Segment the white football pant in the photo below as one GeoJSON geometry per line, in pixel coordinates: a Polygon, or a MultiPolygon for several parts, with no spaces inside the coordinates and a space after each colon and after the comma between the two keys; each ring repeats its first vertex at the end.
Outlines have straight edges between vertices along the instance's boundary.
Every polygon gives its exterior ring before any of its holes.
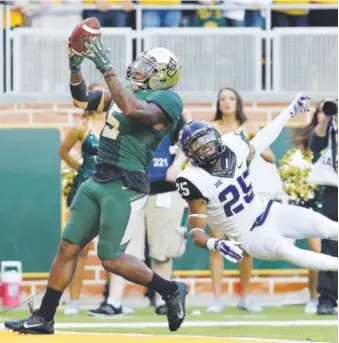
{"type": "Polygon", "coordinates": [[[338,223],[333,221],[318,213],[301,207],[277,203],[273,203],[269,213],[263,225],[255,227],[252,231],[248,232],[240,237],[239,241],[243,243],[243,249],[250,255],[256,258],[270,260],[285,260],[302,267],[306,269],[327,270],[338,270],[338,258],[323,254],[307,250],[301,249],[288,242],[285,238],[301,239],[308,238],[318,238],[334,240],[338,240],[338,223]]]}

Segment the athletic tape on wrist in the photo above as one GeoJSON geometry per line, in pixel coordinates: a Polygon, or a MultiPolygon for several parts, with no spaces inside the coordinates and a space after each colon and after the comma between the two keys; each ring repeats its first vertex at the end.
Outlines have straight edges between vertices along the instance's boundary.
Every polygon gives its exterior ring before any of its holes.
{"type": "Polygon", "coordinates": [[[198,231],[205,233],[205,230],[200,228],[194,228],[190,230],[190,234],[191,236],[193,232],[198,231]]]}
{"type": "Polygon", "coordinates": [[[216,244],[217,239],[213,238],[209,238],[207,242],[207,248],[212,251],[216,251],[215,242],[216,244]]]}

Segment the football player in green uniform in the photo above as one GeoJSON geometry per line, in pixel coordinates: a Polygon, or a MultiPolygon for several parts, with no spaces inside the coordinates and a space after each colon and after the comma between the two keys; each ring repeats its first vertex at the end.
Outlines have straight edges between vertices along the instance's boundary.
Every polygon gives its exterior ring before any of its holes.
{"type": "Polygon", "coordinates": [[[32,314],[28,319],[5,322],[6,327],[20,333],[43,334],[54,334],[54,316],[63,292],[72,279],[76,265],[78,253],[95,237],[99,235],[98,256],[106,270],[121,276],[130,281],[150,288],[162,295],[168,307],[167,316],[170,330],[175,331],[180,327],[185,315],[185,300],[187,289],[184,283],[165,280],[147,267],[143,262],[132,256],[123,253],[132,237],[138,215],[146,203],[149,191],[149,180],[146,170],[155,149],[164,137],[173,131],[183,109],[181,97],[171,89],[178,83],[180,76],[180,66],[175,54],[162,47],[154,47],[143,53],[127,68],[126,83],[120,81],[99,39],[93,37],[84,56],[76,56],[69,50],[69,58],[71,74],[70,88],[74,102],[78,107],[98,111],[107,111],[106,120],[101,133],[97,155],[96,171],[93,176],[81,185],[70,207],[70,218],[63,233],[58,252],[52,265],[46,291],[39,309],[34,311],[30,305],[32,314]],[[85,57],[90,59],[102,74],[108,86],[108,90],[88,91],[79,66],[85,57]]]}

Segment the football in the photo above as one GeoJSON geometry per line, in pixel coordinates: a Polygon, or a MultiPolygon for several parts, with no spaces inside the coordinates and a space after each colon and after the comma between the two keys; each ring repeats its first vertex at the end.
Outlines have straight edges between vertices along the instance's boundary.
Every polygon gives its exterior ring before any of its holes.
{"type": "Polygon", "coordinates": [[[84,20],[79,24],[75,27],[70,37],[70,43],[72,51],[77,55],[81,55],[82,52],[86,52],[87,49],[84,43],[89,42],[89,37],[101,36],[101,29],[99,21],[95,17],[91,17],[84,20]]]}

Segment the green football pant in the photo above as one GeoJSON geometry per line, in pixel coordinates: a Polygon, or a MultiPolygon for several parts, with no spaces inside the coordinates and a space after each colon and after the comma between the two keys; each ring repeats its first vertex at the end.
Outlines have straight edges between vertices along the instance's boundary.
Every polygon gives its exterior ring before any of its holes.
{"type": "Polygon", "coordinates": [[[148,196],[131,189],[124,187],[120,179],[118,180],[106,183],[99,183],[90,178],[80,186],[74,198],[70,208],[70,215],[69,220],[62,234],[62,239],[82,247],[89,243],[94,238],[99,234],[98,248],[97,246],[98,256],[101,260],[111,259],[124,254],[129,242],[133,236],[139,214],[146,204],[148,196]]]}

